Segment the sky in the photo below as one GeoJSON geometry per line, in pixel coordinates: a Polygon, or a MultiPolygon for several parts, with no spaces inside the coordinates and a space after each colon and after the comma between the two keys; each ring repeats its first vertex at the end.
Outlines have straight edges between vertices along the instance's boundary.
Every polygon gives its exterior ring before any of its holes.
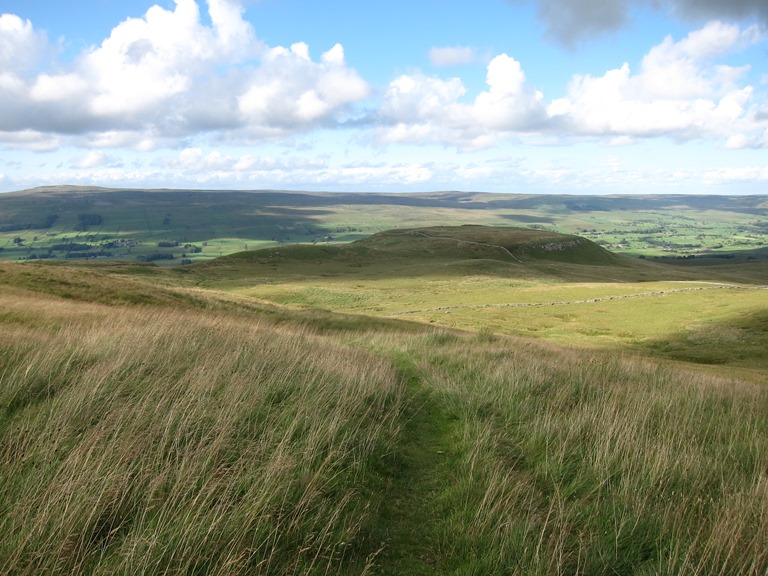
{"type": "Polygon", "coordinates": [[[324,0],[0,0],[0,192],[61,184],[115,187],[405,192],[448,190],[524,193],[612,194],[643,193],[768,194],[768,2],[761,0],[392,0],[381,2],[324,0]]]}

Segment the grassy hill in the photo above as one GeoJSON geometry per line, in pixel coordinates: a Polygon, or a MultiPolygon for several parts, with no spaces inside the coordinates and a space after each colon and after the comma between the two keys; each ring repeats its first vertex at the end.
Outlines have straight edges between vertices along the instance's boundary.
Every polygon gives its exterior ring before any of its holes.
{"type": "Polygon", "coordinates": [[[253,276],[283,278],[289,276],[393,277],[397,276],[420,277],[438,274],[446,275],[485,271],[498,276],[525,274],[529,276],[553,274],[552,263],[557,264],[559,272],[567,274],[570,265],[590,267],[593,272],[599,268],[622,269],[622,273],[637,277],[649,269],[651,264],[611,253],[585,238],[553,232],[511,227],[490,227],[475,225],[439,226],[384,231],[347,244],[337,245],[290,245],[238,253],[195,266],[188,270],[207,278],[220,277],[223,281],[236,282],[241,275],[247,283],[253,276]]]}
{"type": "MultiPolygon", "coordinates": [[[[768,392],[764,385],[682,364],[608,350],[578,348],[487,330],[459,330],[396,318],[281,305],[206,283],[261,282],[261,269],[291,276],[325,249],[329,260],[361,265],[389,249],[405,261],[423,241],[432,248],[416,264],[434,261],[433,273],[452,258],[464,261],[467,248],[408,233],[378,236],[349,247],[284,247],[269,265],[270,251],[237,255],[189,269],[164,270],[144,265],[0,263],[0,503],[0,572],[11,574],[487,574],[763,574],[768,567],[768,504],[764,455],[768,453],[768,392]]],[[[515,255],[524,247],[568,240],[512,231],[501,245],[515,255]]],[[[521,271],[535,262],[516,262],[497,249],[484,247],[479,261],[521,271]]],[[[569,281],[518,277],[539,292],[575,286],[569,281]]],[[[487,276],[457,274],[453,267],[449,282],[481,291],[487,276]]],[[[502,240],[476,230],[460,242],[502,240]]],[[[368,292],[373,285],[354,277],[345,286],[368,292]]],[[[438,281],[423,274],[417,281],[434,293],[438,281]]],[[[310,274],[303,276],[305,290],[324,285],[310,274]]],[[[506,285],[506,293],[526,294],[526,287],[506,285]]],[[[440,234],[461,235],[469,229],[440,229],[440,234]]],[[[589,272],[590,264],[560,263],[589,272]]],[[[629,270],[616,263],[594,269],[629,270]]],[[[594,281],[579,290],[596,291],[594,281]]]]}

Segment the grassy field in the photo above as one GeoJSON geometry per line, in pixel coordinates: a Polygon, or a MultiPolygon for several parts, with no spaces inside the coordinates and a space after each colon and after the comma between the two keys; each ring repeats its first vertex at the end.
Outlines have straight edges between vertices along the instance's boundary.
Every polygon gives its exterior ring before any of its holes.
{"type": "Polygon", "coordinates": [[[283,246],[171,269],[139,263],[0,263],[0,574],[200,574],[535,575],[676,574],[764,575],[768,569],[768,357],[768,302],[763,265],[675,266],[614,256],[572,237],[530,231],[442,227],[386,233],[349,246],[283,246]]]}
{"type": "Polygon", "coordinates": [[[745,377],[761,380],[768,366],[768,332],[765,313],[768,308],[768,270],[758,262],[731,265],[677,266],[614,256],[589,243],[568,247],[573,237],[520,229],[479,228],[468,226],[457,228],[430,228],[379,234],[345,247],[288,247],[238,254],[190,269],[188,274],[199,287],[213,288],[259,300],[290,306],[413,320],[442,327],[532,337],[577,347],[614,349],[709,365],[725,373],[736,370],[745,377]],[[569,249],[544,251],[535,248],[535,241],[544,246],[561,244],[569,249]]]}

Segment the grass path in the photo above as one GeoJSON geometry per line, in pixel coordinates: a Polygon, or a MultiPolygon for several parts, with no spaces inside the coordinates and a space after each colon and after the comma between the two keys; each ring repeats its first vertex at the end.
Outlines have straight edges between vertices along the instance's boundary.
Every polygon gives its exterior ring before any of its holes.
{"type": "Polygon", "coordinates": [[[459,455],[452,439],[455,420],[451,419],[443,402],[435,393],[424,386],[411,359],[402,356],[396,359],[397,366],[408,383],[411,401],[402,432],[401,441],[393,458],[389,480],[389,496],[380,512],[378,530],[383,548],[374,573],[387,576],[408,574],[414,576],[447,573],[451,560],[445,540],[443,527],[446,519],[446,491],[450,489],[451,479],[454,475],[459,455]]]}

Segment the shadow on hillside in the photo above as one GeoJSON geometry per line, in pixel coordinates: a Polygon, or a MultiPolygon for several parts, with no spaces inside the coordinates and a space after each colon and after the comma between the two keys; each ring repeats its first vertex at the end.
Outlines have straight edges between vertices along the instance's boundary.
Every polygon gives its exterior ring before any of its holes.
{"type": "Polygon", "coordinates": [[[644,347],[651,350],[656,354],[676,360],[708,365],[727,365],[754,368],[768,369],[768,310],[763,310],[725,322],[712,323],[705,320],[685,330],[645,343],[644,347]]]}

